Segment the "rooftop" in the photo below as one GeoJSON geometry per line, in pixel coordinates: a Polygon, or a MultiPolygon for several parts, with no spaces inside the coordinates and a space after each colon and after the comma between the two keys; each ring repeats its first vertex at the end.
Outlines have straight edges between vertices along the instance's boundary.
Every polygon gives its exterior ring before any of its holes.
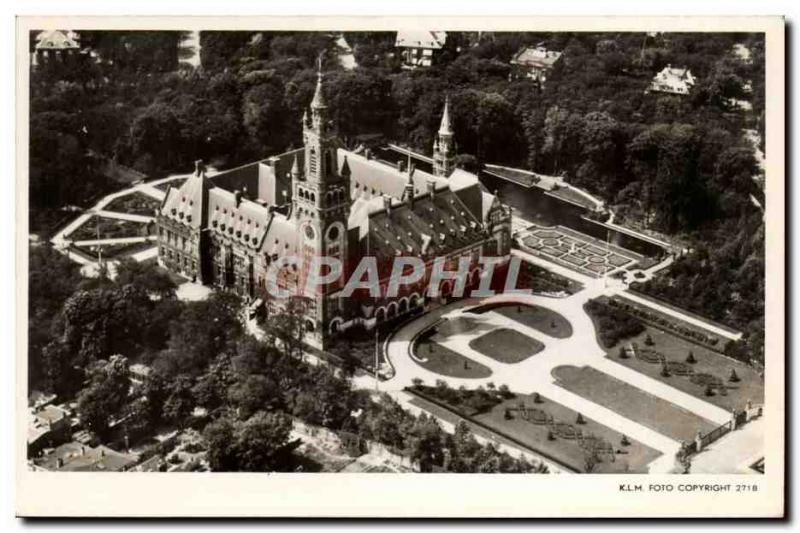
{"type": "Polygon", "coordinates": [[[396,47],[413,48],[440,49],[445,45],[447,37],[447,33],[443,31],[398,31],[395,44],[396,47]]]}

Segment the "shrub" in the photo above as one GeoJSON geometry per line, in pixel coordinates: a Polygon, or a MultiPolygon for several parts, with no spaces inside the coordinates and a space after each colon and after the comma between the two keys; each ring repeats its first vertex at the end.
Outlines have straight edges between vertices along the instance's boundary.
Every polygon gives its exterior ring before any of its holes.
{"type": "Polygon", "coordinates": [[[740,380],[734,368],[733,369],[732,367],[731,372],[729,379],[730,382],[739,382],[740,380]]]}
{"type": "Polygon", "coordinates": [[[653,346],[655,344],[650,334],[647,334],[645,338],[645,344],[649,346],[653,346]]]}
{"type": "Polygon", "coordinates": [[[620,444],[623,446],[628,446],[631,444],[629,440],[626,435],[623,434],[621,439],[620,444]]]}
{"type": "Polygon", "coordinates": [[[670,377],[671,375],[668,369],[666,364],[662,364],[662,367],[660,375],[663,377],[670,377]]]}
{"type": "Polygon", "coordinates": [[[620,346],[619,351],[619,358],[624,359],[628,358],[628,355],[626,350],[624,346],[620,346]]]}
{"type": "Polygon", "coordinates": [[[542,403],[542,401],[539,393],[534,391],[533,398],[534,403],[542,403]]]}
{"type": "Polygon", "coordinates": [[[511,411],[509,408],[505,408],[504,413],[504,418],[505,420],[509,420],[513,418],[512,417],[511,411]]]}
{"type": "Polygon", "coordinates": [[[601,342],[606,348],[612,347],[622,340],[630,338],[642,333],[645,329],[644,325],[637,319],[621,308],[611,300],[611,305],[596,299],[588,301],[585,305],[585,309],[595,321],[601,342]]]}
{"type": "Polygon", "coordinates": [[[686,362],[690,364],[694,364],[697,362],[695,357],[693,351],[689,351],[689,353],[686,359],[686,362]]]}
{"type": "Polygon", "coordinates": [[[709,384],[707,384],[704,392],[705,396],[710,397],[714,395],[714,392],[712,386],[709,384]]]}
{"type": "Polygon", "coordinates": [[[586,422],[581,413],[578,413],[577,417],[576,418],[576,424],[585,424],[586,422]]]}
{"type": "Polygon", "coordinates": [[[548,430],[547,436],[547,440],[550,441],[554,441],[555,439],[555,437],[552,431],[550,430],[548,430]]]}

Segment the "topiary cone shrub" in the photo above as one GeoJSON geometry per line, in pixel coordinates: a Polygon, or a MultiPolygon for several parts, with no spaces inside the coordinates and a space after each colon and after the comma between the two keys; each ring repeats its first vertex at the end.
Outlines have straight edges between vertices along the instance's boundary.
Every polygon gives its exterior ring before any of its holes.
{"type": "Polygon", "coordinates": [[[619,349],[619,358],[624,359],[628,358],[628,356],[627,352],[624,347],[625,346],[621,346],[619,349]]]}
{"type": "Polygon", "coordinates": [[[630,442],[626,435],[623,434],[620,443],[623,446],[629,446],[630,444],[630,442]]]}
{"type": "Polygon", "coordinates": [[[645,344],[649,346],[651,346],[655,344],[650,334],[647,334],[645,338],[645,344]]]}
{"type": "Polygon", "coordinates": [[[686,363],[693,364],[694,364],[697,362],[695,357],[693,353],[693,351],[689,351],[689,353],[686,359],[686,363]]]}
{"type": "Polygon", "coordinates": [[[709,384],[707,384],[704,393],[705,396],[710,397],[714,395],[714,392],[712,386],[709,384]]]}
{"type": "Polygon", "coordinates": [[[729,379],[730,382],[739,382],[740,380],[735,370],[732,367],[731,372],[729,379]]]}
{"type": "Polygon", "coordinates": [[[585,424],[586,422],[581,413],[578,413],[577,417],[576,418],[576,424],[585,424]]]}
{"type": "Polygon", "coordinates": [[[547,440],[550,441],[554,441],[555,439],[555,437],[552,431],[550,430],[548,430],[547,436],[547,440]]]}

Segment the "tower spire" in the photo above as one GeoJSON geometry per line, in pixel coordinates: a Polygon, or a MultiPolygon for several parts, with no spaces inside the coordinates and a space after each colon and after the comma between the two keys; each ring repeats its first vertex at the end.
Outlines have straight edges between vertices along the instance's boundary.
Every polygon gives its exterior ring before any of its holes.
{"type": "Polygon", "coordinates": [[[433,154],[434,164],[434,175],[448,177],[455,167],[455,159],[454,138],[449,109],[449,96],[446,96],[440,127],[434,140],[433,154]]]}
{"type": "Polygon", "coordinates": [[[449,110],[449,96],[446,96],[445,103],[443,113],[439,130],[438,134],[451,135],[453,133],[451,125],[449,110]]]}
{"type": "Polygon", "coordinates": [[[311,105],[312,109],[321,109],[327,107],[324,98],[322,90],[322,83],[323,79],[322,68],[322,59],[323,53],[319,54],[318,61],[317,78],[317,82],[314,96],[311,105]]]}

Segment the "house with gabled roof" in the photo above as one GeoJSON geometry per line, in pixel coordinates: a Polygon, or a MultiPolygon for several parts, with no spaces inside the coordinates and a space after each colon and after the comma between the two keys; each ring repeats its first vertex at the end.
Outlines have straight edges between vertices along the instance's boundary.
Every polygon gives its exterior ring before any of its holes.
{"type": "Polygon", "coordinates": [[[403,67],[409,69],[432,66],[436,62],[436,57],[445,46],[448,37],[447,32],[441,31],[398,31],[396,36],[395,47],[399,49],[403,62],[403,67]]]}

